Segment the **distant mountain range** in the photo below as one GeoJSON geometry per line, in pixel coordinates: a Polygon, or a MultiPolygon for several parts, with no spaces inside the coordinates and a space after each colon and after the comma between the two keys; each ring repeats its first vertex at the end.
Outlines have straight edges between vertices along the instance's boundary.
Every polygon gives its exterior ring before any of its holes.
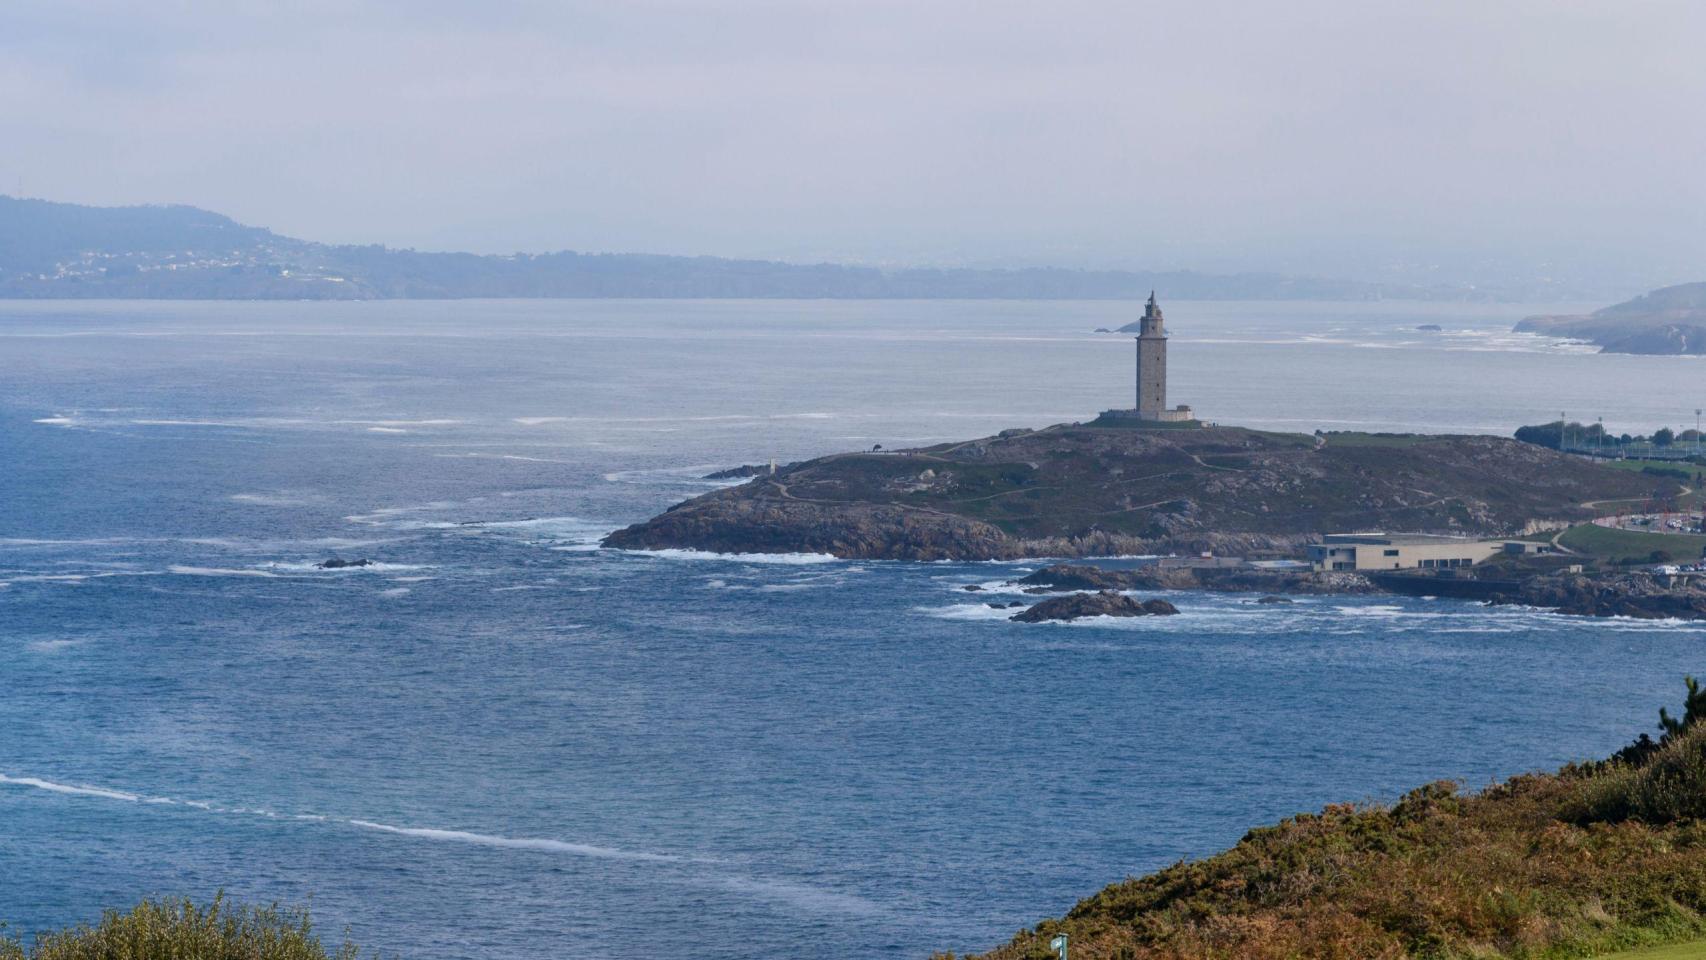
{"type": "Polygon", "coordinates": [[[1525,318],[1514,330],[1587,341],[1600,345],[1603,353],[1666,355],[1706,355],[1706,281],[1662,288],[1586,315],[1538,316],[1525,318]]]}
{"type": "Polygon", "coordinates": [[[1014,269],[898,269],[665,255],[558,253],[501,255],[423,252],[379,246],[331,245],[285,237],[190,206],[94,207],[0,196],[0,298],[320,299],[455,298],[799,298],[1138,299],[1159,288],[1170,299],[1468,300],[1488,298],[1468,287],[1436,287],[1288,277],[1262,273],[1221,274],[1044,268],[1014,269]]]}

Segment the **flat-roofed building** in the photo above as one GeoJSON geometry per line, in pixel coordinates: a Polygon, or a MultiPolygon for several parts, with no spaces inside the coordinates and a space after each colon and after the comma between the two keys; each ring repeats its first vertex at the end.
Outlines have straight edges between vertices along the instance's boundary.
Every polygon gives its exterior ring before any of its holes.
{"type": "Polygon", "coordinates": [[[1507,551],[1507,540],[1483,540],[1432,535],[1364,533],[1326,535],[1322,543],[1309,545],[1306,556],[1316,571],[1361,571],[1468,567],[1507,551]]]}

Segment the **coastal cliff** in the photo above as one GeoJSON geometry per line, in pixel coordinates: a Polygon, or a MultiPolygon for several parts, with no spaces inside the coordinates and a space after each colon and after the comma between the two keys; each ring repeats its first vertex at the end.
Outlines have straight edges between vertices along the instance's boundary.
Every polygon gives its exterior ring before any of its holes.
{"type": "Polygon", "coordinates": [[[1706,355],[1706,281],[1662,288],[1625,302],[1584,315],[1556,315],[1528,317],[1517,324],[1513,330],[1590,342],[1599,345],[1603,353],[1659,355],[1706,355]]]}
{"type": "Polygon", "coordinates": [[[1652,495],[1653,479],[1608,469],[1542,448],[1498,437],[1271,433],[1234,427],[1155,430],[1120,425],[1070,424],[902,451],[839,454],[800,463],[694,499],[606,537],[605,546],[628,549],[686,548],[731,553],[813,552],[858,559],[982,560],[1202,551],[1243,555],[1290,553],[1323,531],[1385,529],[1465,535],[1510,535],[1537,521],[1575,522],[1592,516],[1583,501],[1652,495]]]}

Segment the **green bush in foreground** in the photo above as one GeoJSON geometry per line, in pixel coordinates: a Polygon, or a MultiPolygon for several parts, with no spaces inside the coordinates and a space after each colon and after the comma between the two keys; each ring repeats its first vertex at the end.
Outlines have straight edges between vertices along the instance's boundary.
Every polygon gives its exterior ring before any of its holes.
{"type": "Polygon", "coordinates": [[[128,912],[108,910],[97,924],[39,935],[28,949],[16,940],[0,940],[0,960],[357,960],[356,947],[346,943],[329,953],[313,933],[308,912],[269,907],[257,908],[231,906],[221,894],[203,909],[188,901],[147,900],[128,912]]]}
{"type": "Polygon", "coordinates": [[[1469,796],[1447,781],[1418,788],[1391,806],[1341,804],[1252,831],[1227,852],[1111,885],[1077,904],[1063,919],[1045,921],[989,954],[989,960],[1041,960],[1052,955],[1047,943],[1056,933],[1069,933],[1073,960],[1401,960],[1405,958],[1577,958],[1640,945],[1706,938],[1706,721],[1706,699],[1691,681],[1686,712],[1680,720],[1665,712],[1658,742],[1645,736],[1610,760],[1515,778],[1469,796]]]}

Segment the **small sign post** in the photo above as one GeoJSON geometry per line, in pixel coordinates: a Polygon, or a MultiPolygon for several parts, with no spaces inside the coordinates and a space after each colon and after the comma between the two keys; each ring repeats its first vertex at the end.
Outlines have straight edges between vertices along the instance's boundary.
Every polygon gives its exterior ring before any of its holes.
{"type": "Polygon", "coordinates": [[[1049,943],[1050,948],[1057,951],[1059,960],[1068,960],[1068,936],[1063,933],[1053,937],[1049,943]]]}

